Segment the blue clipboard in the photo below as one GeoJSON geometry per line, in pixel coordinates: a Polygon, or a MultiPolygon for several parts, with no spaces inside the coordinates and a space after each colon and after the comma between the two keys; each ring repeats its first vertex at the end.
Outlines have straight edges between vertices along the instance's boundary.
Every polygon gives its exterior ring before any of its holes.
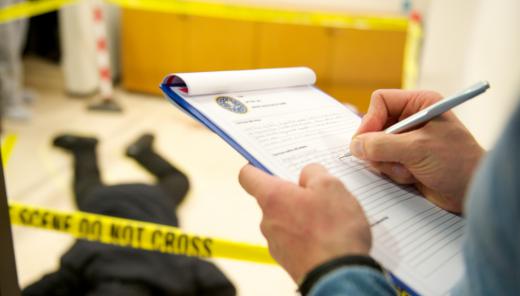
{"type": "Polygon", "coordinates": [[[225,141],[234,149],[245,158],[254,166],[272,175],[274,175],[269,170],[246,150],[212,121],[205,116],[180,96],[171,89],[171,85],[164,83],[159,86],[167,96],[170,101],[174,104],[181,108],[192,117],[200,122],[223,139],[225,141]]]}
{"type": "MultiPolygon", "coordinates": [[[[234,149],[245,158],[254,166],[264,171],[269,174],[274,175],[267,168],[225,132],[216,124],[205,116],[183,98],[173,91],[171,83],[163,82],[160,86],[161,90],[165,93],[170,102],[179,107],[190,116],[204,125],[224,140],[234,149]]],[[[391,279],[393,283],[399,290],[408,292],[404,295],[418,296],[419,294],[391,273],[389,273],[391,279]]],[[[169,79],[165,79],[166,82],[169,79]]]]}

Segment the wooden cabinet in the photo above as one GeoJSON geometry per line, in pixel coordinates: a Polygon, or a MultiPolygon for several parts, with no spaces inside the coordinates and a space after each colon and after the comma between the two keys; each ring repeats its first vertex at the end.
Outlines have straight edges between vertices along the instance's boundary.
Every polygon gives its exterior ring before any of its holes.
{"type": "Polygon", "coordinates": [[[401,83],[404,49],[406,38],[406,30],[345,29],[287,24],[255,22],[181,15],[171,13],[155,12],[123,9],[122,43],[123,85],[128,90],[159,94],[158,86],[164,76],[174,72],[227,70],[297,66],[308,66],[317,73],[318,80],[317,85],[341,101],[352,103],[362,110],[366,110],[372,91],[379,88],[400,88],[401,83]]]}

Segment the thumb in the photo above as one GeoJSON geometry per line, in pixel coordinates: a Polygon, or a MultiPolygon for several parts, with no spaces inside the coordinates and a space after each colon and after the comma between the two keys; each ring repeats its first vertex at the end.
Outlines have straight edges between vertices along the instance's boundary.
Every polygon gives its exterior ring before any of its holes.
{"type": "Polygon", "coordinates": [[[261,170],[247,163],[241,170],[239,174],[239,182],[242,187],[250,194],[255,197],[261,196],[266,194],[273,185],[279,182],[278,178],[268,174],[261,170]]]}
{"type": "Polygon", "coordinates": [[[368,132],[354,137],[350,145],[350,151],[355,157],[366,160],[376,162],[387,162],[408,163],[411,152],[409,149],[411,141],[410,133],[396,134],[387,134],[383,132],[368,132]]]}

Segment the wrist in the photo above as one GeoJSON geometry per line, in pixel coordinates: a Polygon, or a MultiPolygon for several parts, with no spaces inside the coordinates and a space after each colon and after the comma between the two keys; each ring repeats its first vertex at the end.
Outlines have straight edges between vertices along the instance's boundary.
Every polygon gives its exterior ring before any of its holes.
{"type": "Polygon", "coordinates": [[[466,170],[466,175],[465,173],[466,178],[463,183],[464,184],[460,194],[461,198],[460,199],[460,212],[462,215],[464,208],[465,201],[467,194],[467,192],[471,184],[472,179],[479,167],[482,160],[487,152],[487,151],[480,146],[477,143],[471,159],[468,163],[466,170]]]}

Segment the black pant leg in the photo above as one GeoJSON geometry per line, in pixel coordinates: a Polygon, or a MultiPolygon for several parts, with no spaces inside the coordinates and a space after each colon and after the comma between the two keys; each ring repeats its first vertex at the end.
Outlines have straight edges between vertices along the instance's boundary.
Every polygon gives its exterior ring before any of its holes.
{"type": "Polygon", "coordinates": [[[173,174],[158,179],[158,184],[165,193],[172,198],[172,199],[177,207],[185,197],[189,189],[189,181],[187,177],[183,174],[173,174]]]}
{"type": "Polygon", "coordinates": [[[82,210],[83,202],[88,194],[94,189],[103,185],[101,180],[95,148],[88,148],[86,149],[81,149],[73,151],[74,159],[74,179],[73,183],[76,202],[79,209],[82,210]]]}
{"type": "Polygon", "coordinates": [[[138,162],[141,165],[158,179],[158,184],[168,196],[170,196],[177,206],[183,199],[189,189],[189,181],[186,175],[171,164],[157,153],[152,150],[141,152],[138,156],[134,157],[138,162]]]}

